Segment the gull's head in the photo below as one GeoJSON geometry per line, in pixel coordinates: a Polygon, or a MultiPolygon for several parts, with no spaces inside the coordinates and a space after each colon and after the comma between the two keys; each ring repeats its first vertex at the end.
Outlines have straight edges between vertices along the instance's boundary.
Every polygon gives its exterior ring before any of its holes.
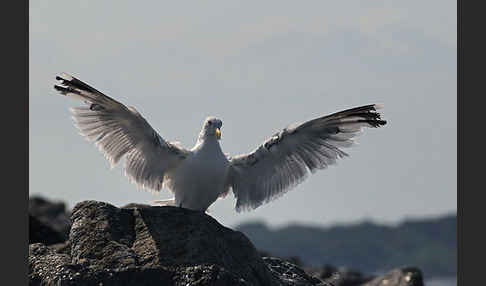
{"type": "Polygon", "coordinates": [[[221,132],[220,130],[222,126],[222,122],[221,120],[214,117],[208,117],[204,122],[203,128],[202,129],[201,134],[204,138],[213,137],[214,137],[219,140],[221,137],[221,132]]]}

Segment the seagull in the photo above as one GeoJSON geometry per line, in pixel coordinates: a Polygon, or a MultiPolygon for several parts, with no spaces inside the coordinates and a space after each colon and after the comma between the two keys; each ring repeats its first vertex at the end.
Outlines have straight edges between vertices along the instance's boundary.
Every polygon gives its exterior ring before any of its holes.
{"type": "Polygon", "coordinates": [[[222,121],[214,116],[205,119],[195,145],[192,149],[185,149],[177,142],[170,142],[161,137],[134,107],[126,106],[67,73],[62,73],[55,78],[61,83],[53,87],[63,95],[82,100],[87,105],[70,108],[76,126],[87,140],[93,142],[105,156],[112,168],[124,157],[124,174],[133,182],[144,189],[158,193],[163,187],[174,193],[174,198],[155,202],[162,205],[171,205],[204,212],[218,199],[224,198],[231,190],[236,198],[236,212],[252,210],[281,196],[307,178],[308,175],[335,163],[337,159],[349,155],[339,148],[351,147],[354,143],[354,137],[361,134],[363,127],[377,128],[386,124],[377,111],[383,105],[373,104],[348,109],[301,123],[292,124],[268,138],[252,152],[232,157],[223,153],[220,144],[222,121]]]}

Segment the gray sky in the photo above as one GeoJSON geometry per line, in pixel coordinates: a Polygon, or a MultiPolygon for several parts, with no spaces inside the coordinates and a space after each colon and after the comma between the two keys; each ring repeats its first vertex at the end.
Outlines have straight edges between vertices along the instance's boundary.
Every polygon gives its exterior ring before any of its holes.
{"type": "Polygon", "coordinates": [[[187,148],[193,147],[205,116],[213,115],[223,119],[221,143],[224,151],[233,155],[251,151],[272,134],[289,124],[364,104],[385,103],[383,114],[389,125],[379,129],[366,129],[357,146],[346,150],[350,155],[336,165],[315,174],[284,196],[249,213],[235,213],[232,194],[210,206],[210,214],[228,227],[249,220],[262,220],[274,226],[295,222],[318,224],[344,223],[370,219],[380,222],[395,223],[407,217],[433,216],[456,211],[456,36],[456,1],[408,1],[223,1],[154,1],[150,4],[130,1],[30,1],[29,169],[30,193],[66,201],[69,207],[80,201],[90,199],[104,201],[120,206],[130,202],[145,202],[172,197],[166,189],[157,195],[139,190],[123,176],[121,165],[111,170],[108,163],[94,145],[83,139],[73,125],[68,108],[80,104],[75,100],[58,96],[53,88],[55,74],[68,72],[127,105],[134,106],[166,140],[179,141],[187,148]]]}

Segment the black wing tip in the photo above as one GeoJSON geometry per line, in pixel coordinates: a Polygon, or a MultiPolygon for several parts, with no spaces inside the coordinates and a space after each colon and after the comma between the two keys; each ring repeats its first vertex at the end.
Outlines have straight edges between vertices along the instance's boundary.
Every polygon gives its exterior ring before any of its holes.
{"type": "Polygon", "coordinates": [[[383,126],[387,124],[387,121],[381,119],[381,114],[376,111],[384,108],[384,104],[374,104],[374,109],[377,114],[378,114],[378,119],[380,120],[376,120],[377,127],[379,127],[383,126]]]}
{"type": "Polygon", "coordinates": [[[387,121],[385,120],[376,120],[374,123],[375,126],[373,127],[379,127],[383,126],[387,124],[387,121]]]}
{"type": "Polygon", "coordinates": [[[89,85],[69,74],[64,72],[61,73],[55,77],[56,80],[61,81],[61,84],[73,90],[77,90],[84,91],[92,93],[102,94],[102,93],[89,85]]]}
{"type": "Polygon", "coordinates": [[[60,93],[65,95],[66,94],[72,91],[67,87],[62,86],[58,85],[54,85],[54,89],[55,89],[60,92],[60,93]]]}
{"type": "Polygon", "coordinates": [[[54,89],[56,90],[63,95],[67,96],[69,94],[82,94],[77,90],[75,89],[70,86],[68,86],[54,85],[54,89]]]}
{"type": "Polygon", "coordinates": [[[371,127],[376,128],[383,126],[387,124],[387,122],[386,120],[376,119],[366,119],[362,120],[358,120],[357,122],[363,122],[368,123],[371,127]]]}
{"type": "Polygon", "coordinates": [[[377,110],[383,109],[385,105],[381,104],[368,104],[370,105],[366,105],[348,110],[349,111],[347,115],[345,116],[358,116],[364,119],[357,121],[359,122],[363,122],[367,123],[372,126],[370,127],[377,128],[383,126],[387,124],[386,120],[381,119],[381,115],[377,110]]]}
{"type": "Polygon", "coordinates": [[[70,81],[74,78],[68,74],[63,72],[56,76],[55,79],[59,81],[61,85],[54,85],[54,89],[65,95],[70,92],[73,92],[73,90],[70,86],[70,81]]]}
{"type": "Polygon", "coordinates": [[[384,104],[371,104],[373,105],[369,105],[374,112],[372,113],[374,118],[367,123],[370,123],[374,128],[383,126],[387,124],[387,121],[381,119],[381,114],[376,111],[384,108],[384,104]]]}

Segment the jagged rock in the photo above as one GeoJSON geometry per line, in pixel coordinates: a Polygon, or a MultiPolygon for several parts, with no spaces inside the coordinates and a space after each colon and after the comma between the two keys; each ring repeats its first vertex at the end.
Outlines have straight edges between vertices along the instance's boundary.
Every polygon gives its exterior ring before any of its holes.
{"type": "Polygon", "coordinates": [[[373,280],[374,276],[365,275],[357,271],[349,269],[343,268],[339,269],[333,266],[329,265],[324,265],[323,267],[317,268],[313,268],[305,269],[307,272],[317,277],[322,280],[331,284],[334,286],[356,286],[361,285],[367,282],[373,280]]]}
{"type": "Polygon", "coordinates": [[[401,268],[395,269],[382,276],[378,277],[367,283],[362,286],[380,286],[384,285],[391,286],[424,286],[422,274],[418,268],[414,267],[405,267],[401,268]]]}
{"type": "Polygon", "coordinates": [[[151,267],[131,267],[115,269],[104,268],[100,265],[90,265],[85,262],[78,264],[73,264],[69,255],[56,253],[51,249],[39,243],[29,245],[29,285],[101,285],[138,285],[142,286],[155,285],[173,285],[177,286],[196,285],[213,285],[217,286],[232,285],[240,286],[251,285],[238,278],[223,268],[216,265],[206,265],[182,267],[163,267],[159,266],[151,267]]]}
{"type": "Polygon", "coordinates": [[[279,258],[267,257],[263,257],[263,259],[267,265],[274,276],[278,277],[282,285],[295,286],[313,285],[326,286],[334,286],[318,279],[318,278],[308,275],[304,270],[289,262],[283,260],[279,258]]]}
{"type": "Polygon", "coordinates": [[[175,207],[137,207],[118,208],[106,203],[91,201],[84,201],[75,206],[71,214],[72,226],[67,243],[48,247],[42,244],[30,244],[29,249],[29,271],[30,285],[101,285],[168,285],[327,285],[317,279],[310,277],[300,268],[284,261],[261,258],[249,240],[241,233],[224,227],[211,217],[203,213],[175,207]]]}
{"type": "MultiPolygon", "coordinates": [[[[70,213],[66,209],[66,205],[62,202],[55,202],[49,201],[41,197],[37,196],[29,197],[29,215],[34,217],[45,225],[49,227],[60,234],[63,241],[68,239],[69,232],[71,223],[70,218],[70,213]]],[[[42,240],[37,242],[43,242],[42,240]]]]}
{"type": "Polygon", "coordinates": [[[282,257],[276,256],[264,250],[257,250],[259,254],[262,258],[267,257],[276,257],[289,262],[296,265],[296,266],[303,267],[304,267],[304,265],[302,261],[299,256],[282,257]]]}
{"type": "Polygon", "coordinates": [[[61,254],[65,254],[70,255],[71,253],[71,248],[70,241],[69,240],[62,242],[49,245],[47,247],[57,253],[61,254]]]}

